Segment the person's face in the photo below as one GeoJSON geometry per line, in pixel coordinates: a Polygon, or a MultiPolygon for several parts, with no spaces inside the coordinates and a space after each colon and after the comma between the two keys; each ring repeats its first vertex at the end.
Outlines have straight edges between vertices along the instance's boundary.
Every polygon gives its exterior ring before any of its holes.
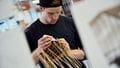
{"type": "Polygon", "coordinates": [[[44,20],[47,24],[55,24],[56,23],[58,19],[60,14],[61,14],[61,10],[62,10],[61,6],[59,7],[49,8],[45,8],[42,12],[42,16],[44,20]]]}

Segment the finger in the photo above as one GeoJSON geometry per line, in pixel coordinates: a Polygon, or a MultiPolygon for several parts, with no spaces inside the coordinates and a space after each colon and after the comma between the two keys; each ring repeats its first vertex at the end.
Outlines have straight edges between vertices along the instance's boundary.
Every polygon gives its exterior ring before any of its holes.
{"type": "Polygon", "coordinates": [[[48,38],[52,40],[53,37],[49,35],[43,35],[43,37],[39,39],[41,40],[39,41],[43,41],[48,38]]]}
{"type": "Polygon", "coordinates": [[[67,45],[67,41],[63,38],[61,38],[57,40],[61,43],[66,43],[67,45]]]}
{"type": "Polygon", "coordinates": [[[41,41],[42,40],[38,40],[38,46],[46,43],[47,42],[51,42],[53,40],[51,38],[47,38],[43,40],[41,41]]]}
{"type": "Polygon", "coordinates": [[[37,47],[41,47],[42,49],[46,49],[47,48],[51,45],[51,41],[47,42],[37,47]]]}
{"type": "Polygon", "coordinates": [[[53,37],[48,35],[43,35],[43,37],[38,40],[38,46],[50,41],[52,41],[53,37]]]}
{"type": "Polygon", "coordinates": [[[67,42],[64,38],[59,38],[61,39],[58,39],[59,44],[65,48],[70,48],[68,43],[67,42]]]}

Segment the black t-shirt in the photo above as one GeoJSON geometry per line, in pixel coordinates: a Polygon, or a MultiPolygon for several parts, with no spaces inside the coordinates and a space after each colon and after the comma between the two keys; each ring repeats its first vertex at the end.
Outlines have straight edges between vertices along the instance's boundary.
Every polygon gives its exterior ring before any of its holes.
{"type": "MultiPolygon", "coordinates": [[[[50,25],[46,24],[48,25],[41,23],[42,22],[38,19],[32,24],[31,25],[31,26],[26,29],[25,32],[28,42],[30,46],[31,52],[35,50],[38,46],[37,43],[38,39],[40,39],[43,35],[47,34],[45,35],[50,35],[54,37],[55,38],[65,38],[65,39],[69,44],[71,49],[75,49],[79,48],[77,47],[82,48],[81,40],[80,39],[76,29],[73,21],[72,18],[64,17],[65,16],[60,16],[57,22],[55,23],[57,24],[52,25],[48,24],[50,25]]],[[[83,65],[85,64],[82,64],[82,68],[87,68],[83,65]]],[[[40,63],[41,67],[44,68],[44,67],[41,63],[40,61],[40,63]]],[[[63,63],[66,68],[68,68],[64,63],[63,63]]]]}
{"type": "Polygon", "coordinates": [[[50,23],[49,25],[47,24],[48,25],[41,23],[42,22],[38,19],[32,24],[31,25],[31,26],[26,29],[25,32],[28,42],[30,46],[31,51],[35,50],[37,47],[37,43],[38,39],[40,39],[43,35],[47,34],[45,35],[50,35],[54,37],[55,38],[65,38],[65,39],[69,44],[71,49],[75,49],[79,48],[77,47],[82,48],[81,42],[76,29],[73,21],[72,18],[64,17],[65,16],[60,16],[56,24],[52,25],[54,24],[51,25],[50,23]]]}

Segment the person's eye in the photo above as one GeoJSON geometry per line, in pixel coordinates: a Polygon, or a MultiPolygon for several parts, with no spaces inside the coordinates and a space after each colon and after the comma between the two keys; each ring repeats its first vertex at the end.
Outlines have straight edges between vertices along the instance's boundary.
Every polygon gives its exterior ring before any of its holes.
{"type": "Polygon", "coordinates": [[[54,15],[54,13],[47,13],[50,15],[54,15]]]}

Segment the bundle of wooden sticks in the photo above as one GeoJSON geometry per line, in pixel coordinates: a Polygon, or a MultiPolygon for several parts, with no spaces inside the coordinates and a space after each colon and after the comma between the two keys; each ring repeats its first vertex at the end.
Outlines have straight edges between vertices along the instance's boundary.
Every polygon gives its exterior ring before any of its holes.
{"type": "Polygon", "coordinates": [[[69,49],[65,48],[61,45],[59,44],[57,40],[54,41],[52,41],[50,47],[46,49],[41,53],[39,57],[40,59],[40,60],[44,66],[46,68],[58,68],[56,67],[65,68],[67,66],[69,68],[80,68],[81,66],[81,62],[79,60],[71,58],[69,55],[69,51],[68,53],[69,49]]]}

